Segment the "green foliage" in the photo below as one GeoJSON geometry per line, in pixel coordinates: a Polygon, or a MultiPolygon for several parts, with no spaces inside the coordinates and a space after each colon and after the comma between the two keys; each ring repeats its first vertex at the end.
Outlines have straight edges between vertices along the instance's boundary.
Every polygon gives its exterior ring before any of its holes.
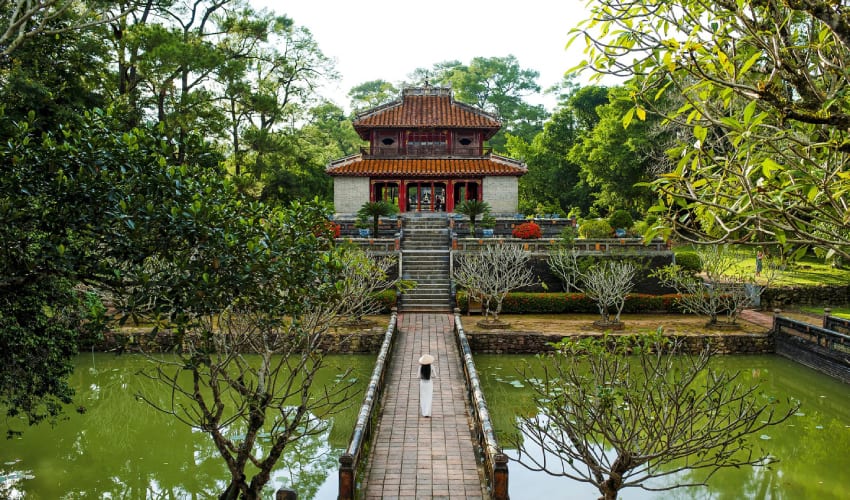
{"type": "Polygon", "coordinates": [[[634,222],[632,217],[630,213],[626,210],[619,209],[613,212],[608,218],[608,222],[612,228],[622,228],[628,230],[632,227],[634,222]]]}
{"type": "Polygon", "coordinates": [[[562,245],[567,246],[573,246],[578,235],[578,229],[573,226],[565,226],[559,234],[559,238],[562,245]]]}
{"type": "Polygon", "coordinates": [[[605,219],[593,219],[582,222],[578,229],[579,237],[587,239],[600,239],[609,238],[613,235],[613,230],[610,224],[605,219]]]}
{"type": "MultiPolygon", "coordinates": [[[[567,314],[571,313],[590,314],[599,313],[596,302],[582,293],[553,293],[511,292],[504,298],[502,314],[567,314]]],[[[671,313],[681,313],[678,294],[653,295],[643,294],[629,294],[626,298],[623,313],[644,313],[648,312],[671,313]]],[[[457,306],[464,313],[468,312],[469,299],[466,291],[459,291],[456,296],[457,306]]]]}
{"type": "Polygon", "coordinates": [[[475,234],[475,225],[477,217],[490,214],[491,209],[488,203],[480,200],[466,200],[456,205],[454,209],[455,213],[465,215],[469,218],[470,224],[470,234],[474,236],[475,234]]]}
{"type": "Polygon", "coordinates": [[[46,419],[54,422],[62,413],[65,405],[69,404],[74,393],[66,381],[74,369],[70,359],[77,351],[78,330],[82,328],[86,312],[77,294],[66,280],[45,277],[16,288],[15,293],[3,293],[0,297],[0,376],[0,406],[4,407],[7,418],[7,436],[11,437],[21,432],[16,417],[23,416],[27,424],[32,425],[46,419]]]}
{"type": "Polygon", "coordinates": [[[376,238],[378,235],[379,221],[380,217],[387,217],[395,214],[399,211],[397,206],[385,201],[382,200],[374,202],[365,202],[360,208],[357,213],[358,217],[358,221],[372,219],[372,226],[373,234],[376,238]]]}
{"type": "Polygon", "coordinates": [[[674,5],[660,0],[631,4],[613,0],[603,0],[593,3],[589,17],[572,31],[574,37],[588,43],[588,59],[578,66],[632,78],[626,83],[625,96],[629,109],[620,113],[627,128],[665,122],[668,155],[660,170],[665,174],[646,182],[659,195],[654,211],[664,219],[663,233],[675,233],[685,241],[735,241],[757,246],[771,243],[792,249],[808,246],[823,248],[845,258],[850,257],[850,235],[847,231],[848,186],[846,145],[850,139],[842,97],[850,87],[850,74],[830,62],[850,58],[850,10],[827,0],[800,1],[726,2],[711,5],[689,0],[674,5]],[[654,54],[625,64],[622,55],[648,53],[654,54]],[[671,30],[683,36],[670,38],[671,30]]]}
{"type": "Polygon", "coordinates": [[[391,309],[397,305],[397,297],[396,290],[392,289],[389,289],[373,293],[372,297],[378,305],[378,308],[377,312],[381,314],[389,314],[391,309]]]}
{"type": "Polygon", "coordinates": [[[507,135],[518,136],[529,142],[541,128],[547,114],[544,107],[526,102],[525,96],[539,92],[540,88],[536,81],[540,74],[534,70],[521,68],[516,57],[510,55],[505,57],[474,57],[467,66],[457,61],[451,61],[435,64],[432,71],[420,70],[419,74],[428,76],[430,83],[449,86],[453,89],[455,97],[458,101],[475,106],[495,115],[502,121],[503,127],[489,142],[496,151],[504,150],[507,135]]]}
{"type": "Polygon", "coordinates": [[[700,256],[695,252],[677,252],[675,255],[675,263],[685,271],[696,274],[702,271],[702,262],[700,256]]]}

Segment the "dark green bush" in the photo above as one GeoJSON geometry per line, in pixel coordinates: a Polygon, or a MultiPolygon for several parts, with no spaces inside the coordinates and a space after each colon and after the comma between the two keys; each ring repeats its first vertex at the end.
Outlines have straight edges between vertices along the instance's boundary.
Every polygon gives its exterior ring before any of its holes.
{"type": "Polygon", "coordinates": [[[680,252],[675,254],[675,263],[685,270],[695,273],[698,273],[702,271],[702,263],[698,253],[687,251],[689,252],[680,252]]]}
{"type": "MultiPolygon", "coordinates": [[[[538,293],[516,292],[506,295],[501,313],[506,314],[553,314],[576,313],[599,313],[596,303],[581,293],[538,293]]],[[[678,294],[657,295],[637,294],[629,294],[626,299],[623,312],[630,313],[655,312],[669,313],[682,311],[677,304],[678,294]]],[[[464,313],[468,312],[468,298],[466,292],[462,291],[456,294],[457,306],[464,313]]]]}
{"type": "Polygon", "coordinates": [[[633,219],[631,215],[628,211],[624,210],[617,210],[611,214],[608,220],[608,222],[612,228],[622,228],[626,230],[630,229],[633,224],[633,219]]]}

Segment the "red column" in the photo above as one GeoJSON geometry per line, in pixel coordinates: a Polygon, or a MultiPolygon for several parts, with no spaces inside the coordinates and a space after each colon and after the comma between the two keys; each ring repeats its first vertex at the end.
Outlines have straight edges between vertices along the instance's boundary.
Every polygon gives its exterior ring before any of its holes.
{"type": "Polygon", "coordinates": [[[399,212],[407,212],[407,203],[406,184],[404,180],[400,178],[399,183],[399,212]]]}

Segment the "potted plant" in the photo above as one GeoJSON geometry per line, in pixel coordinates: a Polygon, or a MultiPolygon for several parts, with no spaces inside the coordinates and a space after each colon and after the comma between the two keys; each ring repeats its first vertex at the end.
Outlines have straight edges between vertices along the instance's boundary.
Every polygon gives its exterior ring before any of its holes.
{"type": "Polygon", "coordinates": [[[482,231],[484,237],[493,237],[494,233],[494,229],[496,224],[496,219],[488,213],[482,217],[481,223],[482,231]]]}
{"type": "Polygon", "coordinates": [[[396,206],[385,201],[365,202],[358,211],[358,221],[362,219],[367,221],[367,225],[364,227],[368,227],[368,220],[372,218],[372,231],[376,238],[377,237],[379,228],[379,218],[382,216],[386,217],[397,214],[398,209],[396,206]]]}
{"type": "Polygon", "coordinates": [[[474,238],[475,232],[475,224],[478,216],[481,216],[489,214],[491,209],[487,202],[476,200],[466,200],[455,206],[455,212],[460,214],[465,215],[469,218],[470,226],[470,233],[474,238]]]}
{"type": "Polygon", "coordinates": [[[370,236],[370,221],[365,217],[360,216],[355,222],[355,227],[358,228],[359,236],[365,238],[370,236]]]}

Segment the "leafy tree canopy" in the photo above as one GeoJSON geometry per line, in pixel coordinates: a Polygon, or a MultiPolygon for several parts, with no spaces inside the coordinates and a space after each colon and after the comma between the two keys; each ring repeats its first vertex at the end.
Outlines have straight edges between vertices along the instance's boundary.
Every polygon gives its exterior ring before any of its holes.
{"type": "Polygon", "coordinates": [[[689,0],[675,4],[659,0],[640,3],[620,0],[601,0],[590,5],[591,16],[574,31],[576,38],[586,41],[588,58],[580,66],[605,74],[629,77],[628,88],[633,105],[625,120],[645,119],[650,112],[660,114],[674,130],[678,144],[669,151],[676,162],[672,170],[651,184],[661,197],[656,210],[665,216],[669,230],[688,240],[751,243],[770,241],[793,247],[817,246],[850,258],[847,157],[849,149],[850,102],[846,97],[849,79],[845,61],[850,61],[850,12],[845,2],[784,0],[698,2],[689,0]]]}

